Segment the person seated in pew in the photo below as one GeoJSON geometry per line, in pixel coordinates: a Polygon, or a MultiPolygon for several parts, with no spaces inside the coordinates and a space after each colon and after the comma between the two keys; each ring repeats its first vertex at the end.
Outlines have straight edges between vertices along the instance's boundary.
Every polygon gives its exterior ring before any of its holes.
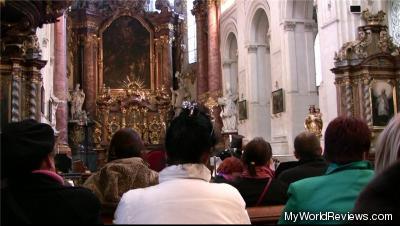
{"type": "Polygon", "coordinates": [[[12,224],[101,224],[100,211],[100,203],[96,196],[89,190],[84,188],[65,186],[63,178],[56,173],[54,156],[56,155],[54,147],[55,141],[54,132],[51,126],[43,123],[39,123],[31,119],[5,125],[1,133],[1,176],[2,180],[1,197],[1,225],[12,224]]]}
{"type": "Polygon", "coordinates": [[[364,160],[370,148],[371,140],[371,133],[369,127],[365,122],[355,118],[338,117],[330,122],[325,133],[325,148],[324,157],[329,163],[328,168],[324,175],[300,180],[289,185],[288,194],[289,199],[286,204],[278,224],[339,224],[346,223],[342,220],[326,219],[317,218],[313,221],[309,219],[300,219],[288,218],[287,216],[292,214],[292,216],[302,212],[319,213],[332,212],[335,214],[344,214],[352,211],[356,200],[362,189],[370,182],[373,177],[374,173],[371,163],[364,160]]]}
{"type": "Polygon", "coordinates": [[[95,173],[90,176],[84,183],[83,186],[93,191],[100,200],[103,206],[107,206],[114,210],[123,194],[131,189],[142,188],[157,184],[158,182],[158,173],[150,169],[147,163],[141,157],[141,151],[145,149],[143,142],[137,132],[129,128],[124,128],[116,132],[111,139],[108,151],[108,163],[95,173]]]}
{"type": "Polygon", "coordinates": [[[278,177],[279,180],[288,184],[305,178],[323,175],[325,172],[328,166],[327,162],[321,157],[322,151],[319,139],[314,133],[307,132],[303,132],[296,136],[294,143],[294,154],[297,159],[299,159],[298,166],[286,170],[281,173],[278,177]]]}
{"type": "Polygon", "coordinates": [[[259,137],[252,140],[244,147],[244,151],[242,156],[243,170],[240,176],[233,181],[224,181],[230,184],[237,188],[244,199],[247,207],[265,205],[274,205],[285,204],[287,199],[286,194],[287,188],[286,184],[274,178],[274,171],[269,167],[272,162],[272,149],[269,143],[262,138],[259,137]]]}
{"type": "Polygon", "coordinates": [[[114,224],[121,224],[234,224],[251,224],[245,207],[245,203],[239,192],[233,187],[227,184],[221,184],[209,183],[212,174],[206,165],[209,160],[212,148],[216,145],[217,139],[210,116],[200,107],[196,103],[184,102],[182,111],[177,117],[173,119],[166,133],[165,141],[168,166],[160,172],[159,177],[160,184],[146,188],[131,190],[123,195],[115,213],[114,224]]]}
{"type": "Polygon", "coordinates": [[[231,157],[225,158],[222,162],[218,167],[217,170],[217,174],[215,177],[213,182],[217,183],[221,182],[225,182],[225,180],[232,181],[234,180],[242,174],[243,170],[243,164],[242,162],[239,158],[232,156],[231,157]]]}

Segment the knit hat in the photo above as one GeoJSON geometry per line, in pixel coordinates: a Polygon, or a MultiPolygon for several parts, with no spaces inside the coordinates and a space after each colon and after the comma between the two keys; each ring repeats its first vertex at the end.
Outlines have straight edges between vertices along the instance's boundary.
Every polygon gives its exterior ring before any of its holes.
{"type": "Polygon", "coordinates": [[[17,171],[13,173],[20,173],[18,172],[26,173],[36,169],[44,158],[53,150],[55,142],[54,131],[48,124],[40,123],[34,120],[30,119],[24,121],[7,124],[3,129],[1,133],[1,158],[3,173],[7,173],[3,171],[17,171]]]}

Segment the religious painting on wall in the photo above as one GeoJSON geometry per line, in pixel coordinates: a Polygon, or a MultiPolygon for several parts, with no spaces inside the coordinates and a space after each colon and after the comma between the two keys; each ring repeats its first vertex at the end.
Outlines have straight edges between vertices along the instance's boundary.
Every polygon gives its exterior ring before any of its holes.
{"type": "Polygon", "coordinates": [[[395,89],[392,84],[385,81],[376,80],[371,83],[370,95],[371,93],[371,99],[372,107],[371,105],[372,112],[372,116],[373,126],[379,127],[383,127],[387,125],[388,121],[394,116],[397,107],[395,103],[395,89]]]}
{"type": "Polygon", "coordinates": [[[150,32],[136,19],[129,16],[122,16],[112,22],[108,28],[103,33],[103,79],[106,86],[112,89],[117,89],[122,88],[123,82],[128,77],[132,80],[139,80],[143,81],[144,88],[151,88],[150,55],[150,32]]]}
{"type": "Polygon", "coordinates": [[[283,89],[279,89],[273,92],[272,93],[272,112],[273,114],[277,114],[285,111],[284,106],[284,94],[283,89]]]}
{"type": "Polygon", "coordinates": [[[238,102],[239,108],[239,120],[243,120],[247,119],[247,105],[246,100],[242,100],[238,102]]]}

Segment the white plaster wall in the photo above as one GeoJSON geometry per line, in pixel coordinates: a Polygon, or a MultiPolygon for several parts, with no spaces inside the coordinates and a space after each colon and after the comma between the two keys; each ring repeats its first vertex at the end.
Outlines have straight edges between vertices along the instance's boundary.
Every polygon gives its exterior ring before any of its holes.
{"type": "Polygon", "coordinates": [[[294,5],[299,10],[293,10],[291,1],[268,0],[270,1],[256,0],[249,1],[243,0],[237,0],[229,7],[224,7],[221,18],[221,53],[225,52],[227,37],[230,32],[234,33],[238,41],[238,66],[239,94],[240,100],[245,99],[248,104],[248,119],[243,121],[239,122],[239,133],[245,136],[247,141],[258,136],[263,137],[271,143],[275,155],[280,154],[292,155],[294,137],[304,129],[303,123],[308,111],[308,104],[318,104],[315,82],[314,49],[313,45],[317,27],[305,28],[305,23],[312,23],[312,20],[304,18],[312,14],[309,5],[310,1],[304,4],[300,1],[294,5]],[[267,46],[263,46],[263,41],[251,39],[252,20],[258,9],[264,10],[268,19],[269,32],[263,31],[260,36],[264,35],[267,41],[267,46]],[[271,92],[282,87],[285,91],[285,112],[277,115],[272,115],[271,102],[271,92]],[[285,21],[294,21],[295,27],[292,32],[285,31],[285,21]]]}
{"type": "Polygon", "coordinates": [[[42,77],[42,83],[45,91],[45,95],[44,101],[45,105],[44,114],[42,114],[41,121],[44,123],[49,123],[48,118],[49,120],[49,102],[51,94],[53,90],[53,80],[54,58],[54,24],[45,24],[42,28],[38,28],[36,32],[38,39],[42,52],[42,60],[48,61],[45,67],[41,69],[42,77]]]}

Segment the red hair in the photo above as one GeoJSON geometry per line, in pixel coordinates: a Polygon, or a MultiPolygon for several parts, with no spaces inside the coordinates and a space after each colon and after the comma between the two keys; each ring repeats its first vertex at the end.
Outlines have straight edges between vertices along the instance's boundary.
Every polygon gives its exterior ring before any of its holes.
{"type": "Polygon", "coordinates": [[[325,147],[324,156],[327,161],[339,164],[344,164],[352,162],[359,161],[363,160],[363,154],[369,151],[371,142],[371,133],[366,123],[359,119],[351,117],[348,118],[344,117],[338,117],[330,122],[326,130],[325,135],[325,147]]]}

